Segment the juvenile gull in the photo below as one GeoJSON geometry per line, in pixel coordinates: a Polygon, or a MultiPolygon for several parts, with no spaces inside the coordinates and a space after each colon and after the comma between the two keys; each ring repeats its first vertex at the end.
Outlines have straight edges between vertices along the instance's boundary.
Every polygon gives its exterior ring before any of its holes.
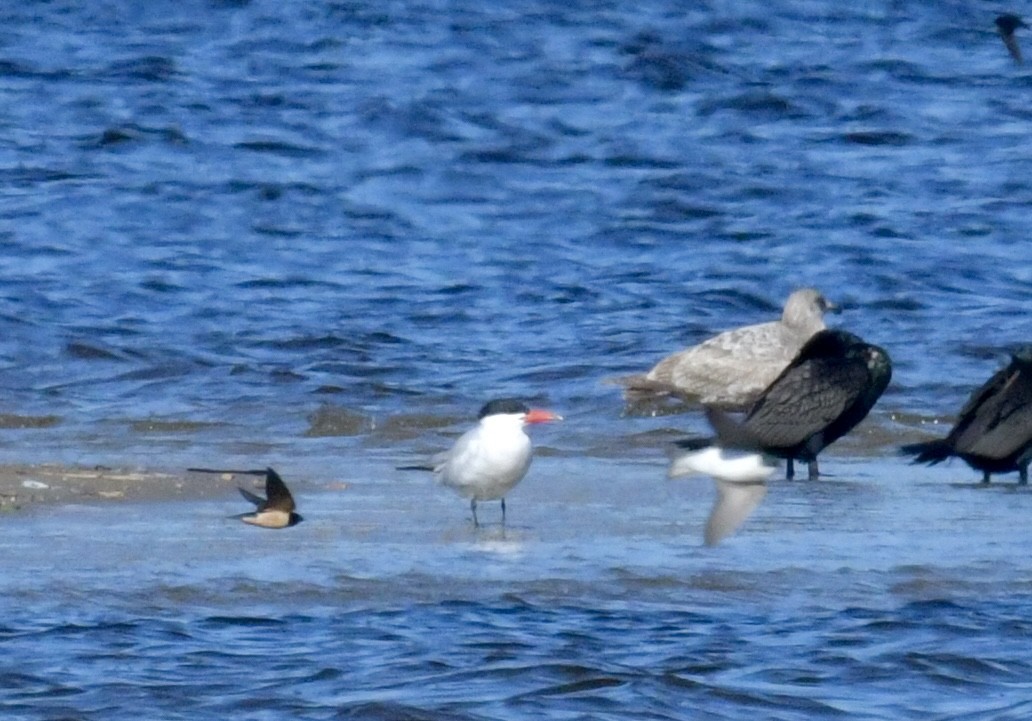
{"type": "Polygon", "coordinates": [[[914,462],[935,464],[954,456],[961,458],[971,467],[984,473],[982,483],[990,483],[990,473],[1019,472],[1019,484],[1026,484],[1028,479],[1028,467],[1032,454],[1032,347],[1025,347],[1013,355],[1008,366],[998,371],[984,384],[974,391],[960,412],[954,427],[944,439],[908,445],[901,447],[903,453],[916,456],[914,462]]]}
{"type": "Polygon", "coordinates": [[[787,300],[780,320],[748,326],[724,332],[697,345],[669,356],[661,361],[646,374],[627,377],[619,380],[625,387],[628,400],[640,400],[651,396],[674,395],[705,404],[731,409],[746,409],[793,359],[806,342],[816,333],[824,329],[823,314],[835,308],[816,289],[804,288],[793,292],[787,300]]]}

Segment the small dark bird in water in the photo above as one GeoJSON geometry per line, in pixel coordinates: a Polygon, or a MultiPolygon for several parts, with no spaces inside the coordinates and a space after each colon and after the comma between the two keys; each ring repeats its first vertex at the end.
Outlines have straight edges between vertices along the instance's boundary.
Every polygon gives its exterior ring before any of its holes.
{"type": "Polygon", "coordinates": [[[999,16],[995,20],[997,30],[1007,49],[1010,55],[1015,62],[1019,64],[1023,62],[1022,54],[1015,35],[1016,29],[1020,27],[1028,27],[1018,15],[1010,14],[1004,14],[999,16]]]}
{"type": "Polygon", "coordinates": [[[915,456],[914,463],[936,464],[953,456],[959,457],[973,468],[983,472],[982,483],[989,483],[991,473],[1019,472],[1019,484],[1026,484],[1028,480],[1028,466],[1032,456],[1032,346],[1028,346],[1013,354],[1009,365],[998,371],[983,385],[974,391],[960,412],[954,427],[944,439],[907,445],[900,448],[903,453],[915,456]]]}
{"type": "Polygon", "coordinates": [[[265,475],[265,498],[243,488],[238,488],[243,497],[255,505],[256,511],[234,516],[246,523],[267,528],[279,529],[296,525],[304,519],[296,511],[296,504],[288,488],[278,473],[270,467],[262,471],[243,471],[197,468],[187,469],[192,472],[213,473],[225,473],[255,475],[265,475]]]}
{"type": "Polygon", "coordinates": [[[786,478],[794,478],[794,460],[807,461],[810,480],[820,477],[816,455],[863,421],[891,380],[891,362],[885,350],[843,330],[827,329],[816,333],[803,347],[791,363],[763,392],[740,423],[716,408],[708,408],[708,417],[718,436],[701,445],[699,439],[679,442],[681,447],[697,451],[705,445],[731,450],[754,451],[764,456],[787,459],[786,478]]]}

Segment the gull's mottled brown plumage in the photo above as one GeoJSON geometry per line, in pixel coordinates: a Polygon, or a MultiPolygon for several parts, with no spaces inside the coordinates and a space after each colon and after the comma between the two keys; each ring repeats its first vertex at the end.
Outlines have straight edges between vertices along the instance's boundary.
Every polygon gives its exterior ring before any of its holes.
{"type": "Polygon", "coordinates": [[[697,345],[666,357],[645,374],[618,379],[626,387],[628,400],[641,400],[668,394],[710,405],[731,409],[746,409],[792,360],[812,336],[825,328],[823,317],[826,312],[835,308],[816,289],[804,288],[794,291],[788,298],[779,320],[726,331],[697,345]]]}

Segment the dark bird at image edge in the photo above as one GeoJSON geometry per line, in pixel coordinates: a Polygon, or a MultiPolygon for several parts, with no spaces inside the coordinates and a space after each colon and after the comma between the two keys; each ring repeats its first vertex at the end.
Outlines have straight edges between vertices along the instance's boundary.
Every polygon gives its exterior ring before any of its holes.
{"type": "Polygon", "coordinates": [[[956,423],[945,438],[902,446],[901,453],[915,456],[913,462],[934,465],[955,456],[960,458],[974,469],[983,472],[982,483],[990,483],[992,473],[1019,472],[1019,484],[1028,484],[1028,464],[1032,458],[1032,346],[1026,346],[1012,355],[1009,364],[995,373],[980,387],[973,392],[959,413],[956,423]]]}

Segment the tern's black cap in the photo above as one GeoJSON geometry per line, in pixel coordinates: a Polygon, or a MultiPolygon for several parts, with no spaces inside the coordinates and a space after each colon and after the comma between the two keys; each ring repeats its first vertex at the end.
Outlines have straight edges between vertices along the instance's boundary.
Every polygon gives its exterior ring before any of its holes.
{"type": "Polygon", "coordinates": [[[478,419],[482,419],[488,416],[506,414],[513,414],[528,413],[529,407],[520,400],[512,398],[505,398],[492,400],[485,404],[479,412],[478,419]]]}

